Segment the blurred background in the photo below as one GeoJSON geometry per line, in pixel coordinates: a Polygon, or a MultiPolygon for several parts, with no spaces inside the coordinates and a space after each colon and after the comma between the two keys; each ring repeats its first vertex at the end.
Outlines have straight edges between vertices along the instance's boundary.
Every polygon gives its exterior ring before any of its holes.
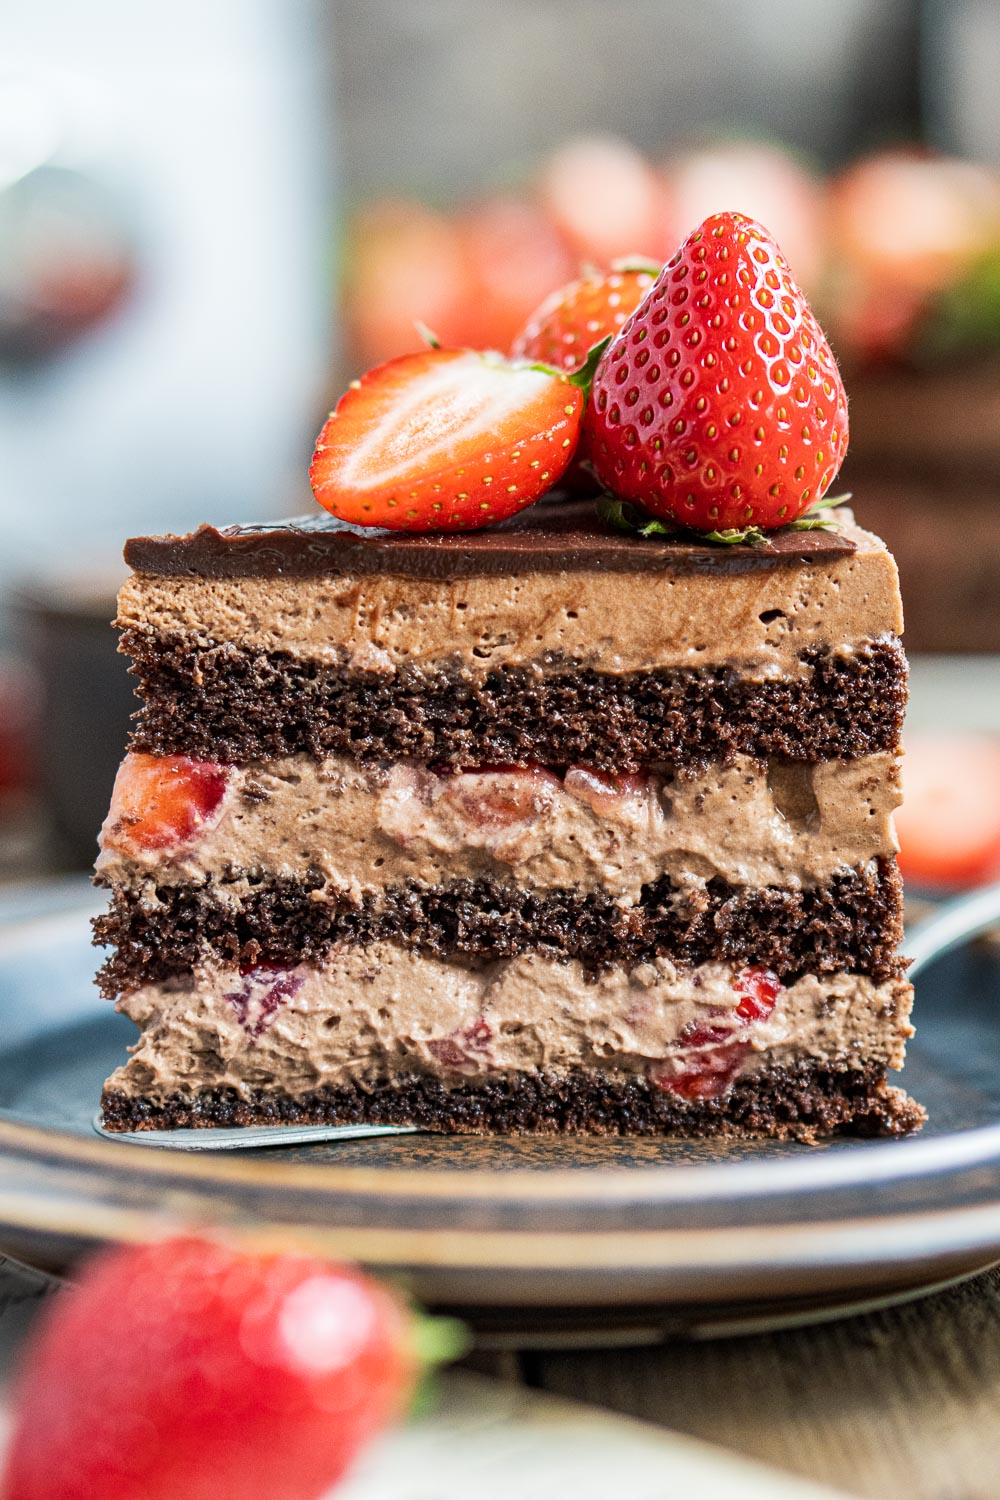
{"type": "Polygon", "coordinates": [[[917,883],[944,888],[1000,874],[1000,609],[1000,89],[1000,7],[992,0],[589,0],[181,0],[137,6],[128,0],[8,0],[0,15],[0,880],[88,867],[126,731],[131,688],[109,627],[125,535],[308,511],[307,465],[315,430],[351,376],[415,344],[415,317],[446,341],[507,349],[534,306],[581,267],[635,254],[663,260],[708,212],[738,207],[771,227],[815,305],[842,364],[851,399],[852,447],[838,490],[852,490],[859,520],[885,535],[900,562],[915,680],[904,847],[917,883]]]}

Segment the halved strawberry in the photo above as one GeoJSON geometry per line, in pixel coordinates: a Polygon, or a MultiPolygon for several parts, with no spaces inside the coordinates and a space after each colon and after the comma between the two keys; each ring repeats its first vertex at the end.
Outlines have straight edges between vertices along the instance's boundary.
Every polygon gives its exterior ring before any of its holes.
{"type": "Polygon", "coordinates": [[[499,355],[432,348],[394,360],[370,371],[345,393],[320,433],[309,474],[316,500],[342,521],[408,531],[457,530],[486,526],[516,513],[550,489],[562,475],[575,451],[582,423],[584,378],[506,362],[499,355]]]}
{"type": "Polygon", "coordinates": [[[194,760],[186,756],[161,756],[132,751],[125,756],[116,775],[110,808],[100,835],[101,848],[133,858],[150,851],[177,852],[190,845],[216,825],[222,816],[224,798],[230,779],[230,768],[222,764],[194,760]]]}

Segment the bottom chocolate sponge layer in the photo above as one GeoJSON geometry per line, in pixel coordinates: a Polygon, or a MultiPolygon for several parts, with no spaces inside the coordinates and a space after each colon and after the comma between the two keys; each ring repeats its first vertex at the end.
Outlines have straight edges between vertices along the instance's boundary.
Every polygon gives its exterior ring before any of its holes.
{"type": "Polygon", "coordinates": [[[807,1063],[740,1076],[726,1094],[687,1102],[641,1078],[591,1072],[513,1074],[450,1089],[433,1078],[411,1075],[383,1083],[330,1086],[297,1097],[256,1088],[245,1094],[226,1088],[154,1099],[106,1088],[102,1103],[105,1128],[124,1131],[293,1124],[416,1125],[429,1131],[476,1134],[555,1134],[732,1136],[812,1139],[833,1134],[899,1136],[919,1128],[926,1117],[922,1108],[897,1088],[888,1085],[883,1067],[835,1070],[807,1063]]]}

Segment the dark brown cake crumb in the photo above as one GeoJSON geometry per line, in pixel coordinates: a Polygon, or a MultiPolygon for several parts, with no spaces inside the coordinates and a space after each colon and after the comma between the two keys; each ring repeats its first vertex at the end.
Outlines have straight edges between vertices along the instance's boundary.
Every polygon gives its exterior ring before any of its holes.
{"type": "Polygon", "coordinates": [[[336,942],[367,943],[390,940],[441,958],[456,956],[483,961],[512,958],[529,951],[580,960],[590,969],[631,966],[661,955],[690,966],[712,961],[763,963],[790,984],[803,973],[848,970],[882,981],[902,972],[896,950],[902,935],[902,889],[894,860],[881,860],[868,867],[835,876],[825,888],[733,887],[716,878],[700,891],[675,887],[667,876],[644,888],[639,906],[621,909],[606,892],[534,891],[488,879],[462,880],[434,888],[408,883],[367,898],[360,906],[315,899],[315,883],[276,877],[254,882],[237,906],[224,884],[158,886],[153,900],[116,889],[108,912],[95,920],[95,942],[116,947],[98,976],[104,993],[111,996],[188,971],[207,958],[244,967],[265,961],[285,965],[321,961],[336,942]]]}
{"type": "Polygon", "coordinates": [[[617,675],[552,661],[533,666],[488,668],[474,675],[459,661],[434,667],[405,664],[392,673],[365,672],[277,653],[252,652],[227,643],[205,648],[195,640],[132,628],[122,632],[122,650],[133,658],[143,701],[131,742],[136,749],[238,763],[304,752],[320,757],[342,753],[368,763],[402,758],[461,765],[542,763],[551,766],[583,764],[624,773],[658,761],[694,766],[743,754],[813,761],[864,756],[898,747],[906,696],[906,664],[901,644],[895,636],[869,642],[841,655],[819,646],[800,653],[801,675],[755,681],[734,668],[672,669],[617,675]]]}
{"type": "Polygon", "coordinates": [[[260,1088],[244,1096],[229,1088],[189,1095],[178,1093],[158,1101],[106,1087],[103,1097],[103,1124],[112,1131],[294,1124],[413,1124],[430,1131],[476,1134],[552,1134],[732,1136],[813,1139],[838,1133],[868,1136],[903,1135],[920,1127],[927,1115],[900,1090],[887,1085],[884,1069],[873,1064],[861,1070],[839,1070],[804,1064],[743,1076],[721,1097],[687,1103],[639,1078],[589,1072],[520,1074],[449,1089],[435,1079],[417,1076],[367,1084],[323,1088],[296,1098],[260,1088]]]}

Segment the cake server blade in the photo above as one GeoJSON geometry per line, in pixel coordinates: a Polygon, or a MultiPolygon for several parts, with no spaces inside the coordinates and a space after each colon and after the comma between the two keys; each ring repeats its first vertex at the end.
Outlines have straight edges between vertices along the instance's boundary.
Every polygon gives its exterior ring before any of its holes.
{"type": "Polygon", "coordinates": [[[99,1112],[93,1119],[94,1130],[106,1139],[149,1147],[193,1152],[240,1150],[269,1147],[287,1147],[302,1144],[416,1133],[417,1126],[400,1127],[365,1125],[323,1125],[307,1126],[285,1125],[226,1128],[186,1128],[129,1132],[106,1130],[99,1112]]]}

